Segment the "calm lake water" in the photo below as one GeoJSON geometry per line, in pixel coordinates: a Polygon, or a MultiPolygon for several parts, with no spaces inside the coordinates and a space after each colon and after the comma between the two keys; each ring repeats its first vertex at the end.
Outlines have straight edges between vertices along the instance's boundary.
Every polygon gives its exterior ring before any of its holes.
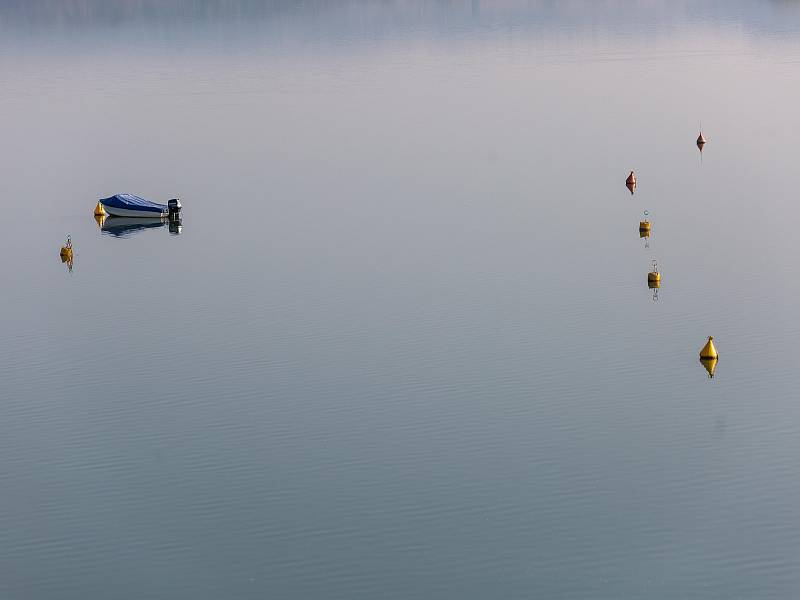
{"type": "Polygon", "coordinates": [[[774,1],[344,1],[340,2],[0,0],[0,97],[3,225],[0,261],[0,597],[7,600],[320,598],[781,599],[800,597],[800,323],[796,317],[800,110],[800,4],[774,1]],[[91,215],[96,199],[120,192],[184,202],[183,229],[99,227],[91,215]],[[697,355],[712,334],[722,357],[710,380],[697,355]],[[57,254],[68,233],[76,246],[72,273],[57,254]],[[664,278],[655,298],[646,280],[654,258],[664,278]],[[645,209],[654,227],[648,241],[636,229],[645,209]],[[640,182],[632,197],[623,185],[631,168],[640,182]],[[709,143],[701,156],[694,144],[701,123],[709,143]]]}

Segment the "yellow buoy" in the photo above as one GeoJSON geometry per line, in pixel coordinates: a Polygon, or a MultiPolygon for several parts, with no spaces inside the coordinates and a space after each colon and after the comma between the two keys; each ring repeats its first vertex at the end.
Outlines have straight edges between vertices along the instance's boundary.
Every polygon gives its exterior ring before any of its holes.
{"type": "Polygon", "coordinates": [[[60,251],[60,255],[63,259],[68,260],[72,260],[73,251],[72,247],[71,236],[68,236],[66,244],[62,247],[60,251]]]}
{"type": "Polygon", "coordinates": [[[640,237],[646,237],[641,235],[644,232],[649,234],[651,228],[651,224],[648,219],[649,211],[645,210],[643,213],[644,219],[640,221],[639,225],[640,237]]]}
{"type": "Polygon", "coordinates": [[[100,215],[94,214],[94,219],[100,228],[102,228],[107,218],[106,214],[100,215]]]}
{"type": "Polygon", "coordinates": [[[709,335],[706,345],[701,349],[700,354],[700,359],[718,359],[718,353],[713,343],[713,337],[709,335]]]}
{"type": "Polygon", "coordinates": [[[99,216],[105,216],[106,214],[103,206],[101,202],[99,201],[98,201],[94,210],[94,214],[96,217],[99,216]]]}
{"type": "Polygon", "coordinates": [[[706,140],[703,135],[701,131],[696,141],[697,146],[701,148],[702,150],[702,146],[706,144],[706,140]]]}
{"type": "Polygon", "coordinates": [[[648,273],[648,281],[649,287],[659,287],[660,285],[661,275],[658,269],[657,261],[654,258],[652,261],[652,271],[648,273]],[[657,285],[649,285],[651,284],[659,284],[657,285]]]}
{"type": "Polygon", "coordinates": [[[649,229],[645,230],[640,228],[639,232],[640,238],[649,238],[650,234],[650,230],[649,229]]]}
{"type": "Polygon", "coordinates": [[[717,366],[718,360],[717,358],[700,358],[700,362],[706,370],[710,379],[714,377],[715,373],[715,370],[717,366]]]}

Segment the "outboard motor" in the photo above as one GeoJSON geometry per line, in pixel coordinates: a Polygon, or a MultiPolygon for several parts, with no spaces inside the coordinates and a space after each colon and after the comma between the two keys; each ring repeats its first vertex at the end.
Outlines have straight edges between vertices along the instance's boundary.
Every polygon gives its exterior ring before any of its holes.
{"type": "Polygon", "coordinates": [[[182,206],[179,199],[175,198],[176,199],[170,199],[167,204],[168,210],[168,214],[169,220],[175,222],[179,222],[181,217],[181,212],[182,206]]]}

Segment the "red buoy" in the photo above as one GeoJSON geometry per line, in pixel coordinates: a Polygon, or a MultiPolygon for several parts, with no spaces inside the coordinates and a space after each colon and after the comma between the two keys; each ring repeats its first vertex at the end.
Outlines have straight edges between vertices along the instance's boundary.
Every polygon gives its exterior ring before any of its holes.
{"type": "Polygon", "coordinates": [[[635,175],[633,171],[631,171],[630,174],[626,180],[626,186],[632,194],[634,193],[636,186],[636,179],[635,175]]]}

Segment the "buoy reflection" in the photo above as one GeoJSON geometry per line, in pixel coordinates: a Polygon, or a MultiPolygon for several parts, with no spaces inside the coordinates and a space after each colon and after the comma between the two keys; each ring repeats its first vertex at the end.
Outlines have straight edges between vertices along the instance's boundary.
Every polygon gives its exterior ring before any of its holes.
{"type": "Polygon", "coordinates": [[[62,263],[66,263],[68,270],[69,274],[73,272],[74,260],[72,257],[68,258],[64,256],[61,256],[61,261],[62,263]]]}
{"type": "Polygon", "coordinates": [[[717,358],[699,358],[700,362],[708,373],[708,378],[710,379],[714,378],[718,360],[717,358]]]}
{"type": "Polygon", "coordinates": [[[660,286],[660,279],[656,280],[652,280],[648,279],[648,288],[653,290],[652,300],[657,302],[658,298],[658,293],[660,286]]]}

